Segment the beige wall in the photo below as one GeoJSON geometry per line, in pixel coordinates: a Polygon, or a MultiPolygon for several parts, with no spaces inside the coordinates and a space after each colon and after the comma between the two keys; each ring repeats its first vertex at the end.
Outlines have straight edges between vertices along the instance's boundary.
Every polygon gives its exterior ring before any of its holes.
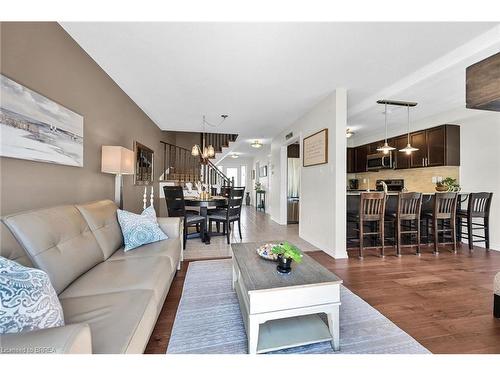
{"type": "Polygon", "coordinates": [[[359,179],[359,189],[375,189],[376,180],[381,179],[405,179],[405,187],[410,191],[414,191],[426,193],[435,192],[435,185],[432,181],[432,177],[440,176],[444,178],[451,177],[460,181],[459,176],[459,167],[428,167],[426,168],[418,168],[399,170],[394,170],[390,169],[386,170],[381,170],[377,172],[367,172],[363,173],[349,174],[349,178],[355,178],[359,179]],[[367,179],[366,183],[364,183],[363,179],[367,179]]]}
{"type": "MultiPolygon", "coordinates": [[[[155,150],[156,177],[160,176],[162,151],[160,140],[175,142],[167,132],[162,132],[151,120],[79,46],[57,23],[4,23],[0,23],[1,37],[1,54],[0,73],[84,116],[84,167],[80,168],[18,159],[0,158],[1,203],[0,215],[26,210],[50,206],[83,202],[114,197],[114,175],[100,173],[101,145],[120,145],[133,150],[134,139],[155,150]]],[[[133,186],[133,176],[124,176],[124,208],[138,213],[142,208],[142,187],[133,186]]],[[[159,203],[156,197],[155,206],[158,211],[159,203]]],[[[2,242],[7,241],[7,236],[2,236],[2,242]]]]}

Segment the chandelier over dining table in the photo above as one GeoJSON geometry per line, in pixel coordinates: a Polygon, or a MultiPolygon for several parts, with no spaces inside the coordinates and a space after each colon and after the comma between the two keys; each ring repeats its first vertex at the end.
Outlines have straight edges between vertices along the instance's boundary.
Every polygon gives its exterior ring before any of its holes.
{"type": "Polygon", "coordinates": [[[205,115],[203,115],[202,120],[202,130],[203,128],[202,137],[202,144],[200,145],[196,144],[192,146],[191,154],[194,156],[200,156],[203,162],[215,156],[215,150],[212,144],[207,144],[206,138],[206,134],[205,130],[207,126],[211,127],[216,128],[222,124],[230,115],[224,114],[220,116],[223,119],[217,124],[209,123],[206,119],[205,115]]]}

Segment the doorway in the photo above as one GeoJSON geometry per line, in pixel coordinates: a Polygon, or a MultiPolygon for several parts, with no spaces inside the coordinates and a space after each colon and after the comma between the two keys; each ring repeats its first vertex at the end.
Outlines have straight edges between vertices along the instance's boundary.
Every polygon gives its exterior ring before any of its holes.
{"type": "Polygon", "coordinates": [[[300,157],[300,144],[298,141],[287,146],[287,218],[287,224],[299,224],[299,213],[300,191],[300,174],[301,170],[300,157]]]}

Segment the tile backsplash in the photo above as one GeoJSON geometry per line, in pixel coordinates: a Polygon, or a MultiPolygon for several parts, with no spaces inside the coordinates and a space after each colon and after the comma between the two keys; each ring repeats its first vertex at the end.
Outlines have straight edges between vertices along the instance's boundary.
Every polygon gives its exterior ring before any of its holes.
{"type": "Polygon", "coordinates": [[[397,170],[390,169],[386,170],[381,170],[377,172],[369,172],[349,174],[347,179],[356,178],[359,180],[359,189],[375,189],[376,180],[381,179],[405,179],[405,187],[410,191],[414,191],[426,193],[435,192],[435,183],[432,182],[433,177],[443,177],[441,178],[451,177],[460,181],[459,176],[459,167],[455,166],[450,166],[446,167],[436,167],[416,168],[397,170]]]}

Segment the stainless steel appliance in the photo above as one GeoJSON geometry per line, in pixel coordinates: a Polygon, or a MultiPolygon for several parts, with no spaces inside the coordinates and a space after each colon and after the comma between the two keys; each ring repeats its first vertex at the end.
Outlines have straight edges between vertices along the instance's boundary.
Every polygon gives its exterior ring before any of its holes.
{"type": "Polygon", "coordinates": [[[384,182],[387,186],[387,190],[390,192],[399,192],[404,190],[404,180],[402,179],[388,179],[384,180],[377,180],[376,183],[376,190],[379,191],[383,191],[383,186],[382,182],[384,182]]]}
{"type": "Polygon", "coordinates": [[[372,154],[368,155],[367,160],[367,169],[370,171],[384,169],[389,169],[393,167],[392,151],[387,154],[381,153],[372,154]]]}

